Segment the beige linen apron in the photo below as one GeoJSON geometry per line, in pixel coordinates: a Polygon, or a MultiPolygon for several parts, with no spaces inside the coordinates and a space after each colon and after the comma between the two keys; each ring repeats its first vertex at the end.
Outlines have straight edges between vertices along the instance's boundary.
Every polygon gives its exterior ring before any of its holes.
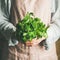
{"type": "MultiPolygon", "coordinates": [[[[22,19],[25,15],[27,12],[33,12],[35,16],[41,18],[42,21],[47,25],[51,24],[50,23],[51,14],[50,7],[50,0],[49,1],[47,0],[12,0],[12,4],[11,13],[11,21],[15,26],[18,22],[18,19],[22,19]]],[[[38,45],[30,47],[24,45],[23,43],[19,42],[19,44],[15,46],[12,47],[11,45],[9,48],[9,55],[8,60],[57,60],[56,52],[55,43],[53,43],[52,47],[48,50],[44,50],[46,49],[42,48],[38,45]]]]}
{"type": "Polygon", "coordinates": [[[55,43],[53,43],[53,45],[49,50],[45,50],[45,49],[40,47],[39,45],[30,47],[28,47],[23,44],[19,43],[18,45],[13,47],[9,47],[9,55],[8,60],[57,60],[56,50],[55,45],[55,43]]]}

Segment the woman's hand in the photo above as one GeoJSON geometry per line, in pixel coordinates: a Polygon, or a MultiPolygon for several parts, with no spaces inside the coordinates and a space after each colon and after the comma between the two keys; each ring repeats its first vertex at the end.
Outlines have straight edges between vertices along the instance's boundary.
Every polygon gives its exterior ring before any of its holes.
{"type": "Polygon", "coordinates": [[[39,44],[39,43],[45,39],[45,37],[43,37],[38,39],[36,38],[35,38],[31,41],[27,41],[26,44],[28,46],[35,46],[39,44]]]}

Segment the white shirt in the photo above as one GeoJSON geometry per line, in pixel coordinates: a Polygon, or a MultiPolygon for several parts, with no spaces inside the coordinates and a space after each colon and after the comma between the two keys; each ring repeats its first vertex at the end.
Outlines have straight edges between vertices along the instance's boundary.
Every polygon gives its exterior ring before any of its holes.
{"type": "MultiPolygon", "coordinates": [[[[10,23],[8,18],[9,18],[10,7],[11,5],[11,0],[8,1],[9,5],[7,3],[6,4],[7,0],[3,1],[5,0],[0,0],[0,31],[2,34],[6,39],[7,40],[9,40],[9,46],[13,46],[17,44],[17,40],[16,39],[14,43],[13,41],[12,43],[11,38],[12,33],[16,30],[15,26],[11,23],[10,23]],[[1,8],[1,4],[4,3],[5,1],[5,6],[4,4],[1,8]],[[9,6],[8,12],[7,10],[6,10],[8,6],[9,6]],[[3,11],[3,12],[2,13],[2,11],[3,11]],[[3,29],[3,30],[2,31],[2,29],[3,29]]],[[[49,46],[51,46],[53,42],[56,42],[60,37],[60,0],[51,0],[51,6],[52,4],[51,8],[51,12],[54,13],[52,17],[52,24],[51,22],[50,26],[47,31],[48,35],[48,37],[46,41],[49,46]]]]}

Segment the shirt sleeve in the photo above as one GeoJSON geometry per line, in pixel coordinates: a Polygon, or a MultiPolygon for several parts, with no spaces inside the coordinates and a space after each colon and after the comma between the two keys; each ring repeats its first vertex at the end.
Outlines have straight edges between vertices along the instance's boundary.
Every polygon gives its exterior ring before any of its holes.
{"type": "Polygon", "coordinates": [[[9,40],[10,45],[15,45],[17,43],[16,39],[15,42],[14,40],[12,44],[11,38],[12,34],[16,31],[16,27],[11,23],[10,24],[9,17],[9,12],[8,14],[9,10],[10,9],[7,9],[6,5],[3,4],[5,2],[2,2],[2,0],[0,0],[0,27],[0,31],[5,38],[5,40],[9,40]],[[4,5],[1,5],[1,2],[2,4],[4,5]],[[15,44],[13,44],[13,43],[14,43],[15,44]]]}
{"type": "Polygon", "coordinates": [[[52,19],[52,24],[51,22],[50,26],[47,31],[48,36],[47,40],[46,40],[48,45],[51,47],[51,45],[57,41],[60,37],[60,8],[59,3],[57,9],[57,10],[53,16],[52,19]]]}
{"type": "Polygon", "coordinates": [[[1,14],[0,17],[0,31],[6,39],[7,41],[8,39],[15,30],[16,32],[16,30],[15,26],[12,26],[14,25],[9,22],[7,21],[9,20],[0,13],[1,14]]]}
{"type": "Polygon", "coordinates": [[[14,25],[9,22],[9,9],[8,11],[7,6],[4,1],[3,3],[2,0],[0,0],[0,31],[6,39],[7,41],[9,37],[10,37],[11,33],[15,31],[17,29],[13,26],[14,25]]]}

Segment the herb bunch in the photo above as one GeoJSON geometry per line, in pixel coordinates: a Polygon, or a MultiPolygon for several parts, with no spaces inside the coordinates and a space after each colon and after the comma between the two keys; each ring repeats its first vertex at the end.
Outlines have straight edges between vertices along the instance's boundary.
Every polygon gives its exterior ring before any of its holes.
{"type": "Polygon", "coordinates": [[[27,13],[23,19],[16,25],[16,35],[18,40],[24,42],[24,43],[29,40],[30,41],[32,41],[32,39],[37,38],[37,39],[40,38],[44,37],[47,38],[47,34],[46,30],[47,32],[47,27],[45,25],[41,20],[40,18],[34,16],[33,13],[27,13]]]}

